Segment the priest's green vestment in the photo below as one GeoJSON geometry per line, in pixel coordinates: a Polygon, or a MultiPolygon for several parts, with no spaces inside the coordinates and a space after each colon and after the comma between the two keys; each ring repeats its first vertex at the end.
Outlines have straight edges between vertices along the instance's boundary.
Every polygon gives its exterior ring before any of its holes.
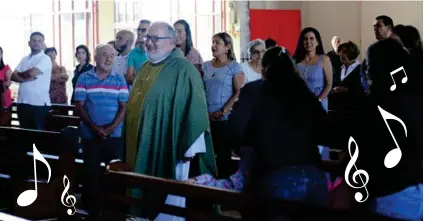
{"type": "MultiPolygon", "coordinates": [[[[175,168],[186,159],[185,155],[192,145],[201,138],[206,151],[197,154],[199,168],[194,168],[202,174],[216,175],[216,167],[210,132],[206,100],[203,83],[198,71],[189,61],[185,59],[180,49],[174,49],[166,59],[156,64],[147,61],[137,76],[132,87],[128,104],[124,128],[126,140],[126,162],[138,173],[169,179],[181,180],[175,168]]],[[[166,196],[159,197],[150,192],[133,191],[133,195],[148,200],[153,205],[164,204],[166,196]]],[[[153,220],[159,213],[150,209],[142,208],[140,215],[153,220]]]]}

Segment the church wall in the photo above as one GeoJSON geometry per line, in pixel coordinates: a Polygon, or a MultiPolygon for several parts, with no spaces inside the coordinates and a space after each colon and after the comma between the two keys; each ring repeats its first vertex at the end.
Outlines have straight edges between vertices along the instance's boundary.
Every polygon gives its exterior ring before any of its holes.
{"type": "Polygon", "coordinates": [[[105,44],[110,41],[115,39],[114,32],[114,26],[113,28],[114,20],[114,1],[99,1],[97,2],[98,6],[98,12],[99,10],[98,19],[98,28],[99,32],[98,34],[99,40],[99,44],[105,44]]]}
{"type": "Polygon", "coordinates": [[[421,35],[423,32],[423,1],[388,1],[390,2],[377,1],[373,2],[369,1],[333,1],[329,2],[317,1],[252,1],[249,8],[258,9],[300,9],[302,12],[302,28],[307,27],[315,27],[320,31],[322,38],[325,52],[331,50],[331,38],[335,35],[341,35],[345,40],[349,40],[355,42],[361,49],[361,53],[360,58],[362,58],[368,46],[375,41],[373,30],[373,22],[375,17],[382,14],[385,14],[393,18],[395,24],[409,24],[419,28],[421,35]]]}

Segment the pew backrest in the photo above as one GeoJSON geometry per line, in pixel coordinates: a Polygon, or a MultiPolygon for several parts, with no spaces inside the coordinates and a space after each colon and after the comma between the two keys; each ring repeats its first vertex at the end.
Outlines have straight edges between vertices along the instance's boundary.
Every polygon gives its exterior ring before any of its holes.
{"type": "MultiPolygon", "coordinates": [[[[240,211],[245,209],[247,204],[250,200],[257,200],[238,192],[227,190],[203,186],[190,184],[173,180],[163,179],[130,172],[120,171],[108,171],[104,177],[105,192],[103,196],[104,203],[103,208],[105,220],[117,220],[123,217],[122,211],[116,211],[120,204],[131,205],[145,205],[150,203],[121,193],[126,191],[116,192],[117,187],[134,188],[144,191],[152,192],[160,194],[169,194],[186,197],[190,199],[199,199],[203,202],[211,204],[219,205],[240,211]]],[[[271,212],[276,214],[296,218],[303,217],[310,218],[301,220],[377,220],[386,221],[397,220],[391,218],[375,215],[365,211],[361,213],[323,207],[300,202],[281,200],[268,200],[260,202],[272,204],[271,212]]],[[[162,212],[169,214],[197,220],[242,220],[239,218],[233,218],[224,216],[209,210],[203,210],[177,207],[168,205],[162,205],[156,209],[162,212]]]]}

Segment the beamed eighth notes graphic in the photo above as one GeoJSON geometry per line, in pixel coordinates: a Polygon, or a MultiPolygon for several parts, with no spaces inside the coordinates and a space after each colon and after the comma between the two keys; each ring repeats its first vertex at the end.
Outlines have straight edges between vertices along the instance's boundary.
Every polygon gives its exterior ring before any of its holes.
{"type": "MultiPolygon", "coordinates": [[[[33,151],[34,173],[34,177],[35,177],[34,181],[35,189],[26,190],[19,195],[17,199],[17,204],[22,207],[30,206],[31,204],[35,202],[38,196],[37,179],[37,171],[36,162],[37,160],[43,163],[47,167],[48,171],[48,178],[47,183],[51,182],[50,181],[51,175],[51,169],[49,164],[38,150],[33,143],[33,151]]],[[[75,207],[76,200],[75,196],[69,195],[68,191],[70,187],[70,182],[66,175],[64,175],[63,180],[64,190],[61,196],[61,203],[65,206],[72,209],[67,210],[68,215],[74,215],[76,210],[75,207]]]]}
{"type": "MultiPolygon", "coordinates": [[[[355,193],[355,200],[358,202],[364,202],[368,199],[369,193],[366,187],[370,179],[368,173],[364,170],[358,169],[355,164],[359,156],[359,148],[354,138],[350,136],[348,144],[348,148],[349,154],[351,158],[345,170],[344,177],[347,184],[351,187],[357,189],[363,189],[366,194],[365,198],[361,192],[355,193]],[[353,155],[351,152],[352,143],[354,147],[353,155]],[[352,169],[356,169],[355,170],[350,178],[350,175],[352,169]],[[352,180],[353,184],[349,181],[352,180]]],[[[388,120],[394,120],[401,124],[405,132],[405,136],[407,137],[407,128],[405,124],[401,119],[380,107],[381,106],[377,106],[381,116],[396,146],[396,147],[388,152],[385,157],[384,162],[385,167],[389,169],[395,167],[400,161],[402,157],[402,151],[388,123],[388,120]]],[[[404,85],[408,80],[408,78],[403,66],[389,73],[393,81],[393,85],[389,86],[391,91],[395,91],[397,87],[393,77],[393,75],[403,70],[404,76],[401,81],[404,85]]]]}

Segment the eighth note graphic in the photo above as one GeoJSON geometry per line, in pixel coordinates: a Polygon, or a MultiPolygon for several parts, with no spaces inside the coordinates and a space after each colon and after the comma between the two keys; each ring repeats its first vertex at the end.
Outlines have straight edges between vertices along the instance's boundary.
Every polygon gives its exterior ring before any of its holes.
{"type": "Polygon", "coordinates": [[[34,143],[33,146],[33,152],[34,168],[35,186],[35,190],[27,190],[21,193],[17,199],[17,204],[22,207],[25,207],[30,205],[36,201],[38,195],[37,182],[36,159],[37,160],[38,160],[45,164],[48,170],[48,178],[47,183],[49,183],[51,176],[51,169],[49,164],[48,163],[38,150],[35,145],[34,143]]]}
{"type": "Polygon", "coordinates": [[[63,184],[65,188],[61,196],[61,203],[65,206],[69,208],[70,207],[74,208],[72,209],[68,209],[67,211],[68,215],[74,215],[76,210],[75,207],[76,201],[76,197],[72,195],[69,195],[68,190],[69,192],[70,184],[68,177],[65,175],[64,174],[63,180],[63,184]],[[66,197],[64,196],[67,195],[66,197]]]}
{"type": "Polygon", "coordinates": [[[349,154],[351,158],[346,168],[344,176],[346,182],[349,186],[353,188],[358,189],[364,188],[366,193],[366,197],[364,198],[363,194],[360,192],[356,192],[354,196],[356,201],[359,202],[365,202],[368,198],[369,194],[367,189],[366,186],[367,185],[369,181],[369,176],[368,174],[365,170],[359,169],[359,171],[355,164],[357,160],[359,155],[359,151],[358,146],[356,142],[353,137],[349,138],[348,148],[349,154]],[[355,171],[352,175],[351,179],[355,184],[359,184],[361,183],[361,185],[352,185],[349,180],[350,179],[349,175],[353,167],[354,167],[355,171]],[[351,149],[351,144],[354,143],[354,147],[355,147],[353,155],[352,156],[351,149]],[[365,176],[365,182],[363,179],[361,175],[365,176]],[[359,177],[361,182],[357,181],[357,177],[359,177]]]}
{"type": "Polygon", "coordinates": [[[392,91],[396,90],[396,82],[394,80],[393,75],[402,70],[403,70],[403,71],[405,75],[402,79],[401,81],[404,85],[408,80],[408,77],[405,70],[403,66],[400,67],[395,70],[390,72],[390,75],[392,79],[394,84],[390,87],[391,92],[392,91]]]}
{"type": "Polygon", "coordinates": [[[400,161],[402,157],[402,152],[395,138],[391,129],[388,124],[387,120],[394,120],[400,123],[403,127],[405,131],[405,135],[407,138],[407,129],[405,124],[401,119],[390,113],[386,111],[379,106],[377,106],[384,121],[389,131],[391,136],[396,144],[396,148],[388,152],[384,160],[384,164],[386,168],[392,168],[396,166],[400,161]]]}

